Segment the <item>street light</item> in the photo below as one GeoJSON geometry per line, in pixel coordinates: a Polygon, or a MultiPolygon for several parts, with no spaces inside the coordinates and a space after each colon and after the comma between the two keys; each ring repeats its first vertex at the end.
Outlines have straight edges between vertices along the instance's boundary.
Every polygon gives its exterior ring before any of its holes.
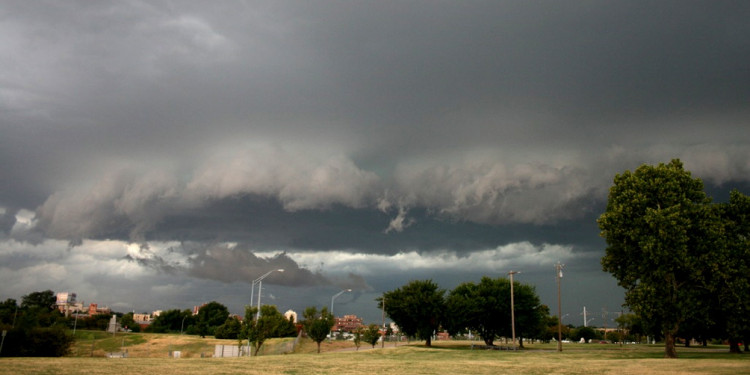
{"type": "Polygon", "coordinates": [[[558,298],[558,338],[557,349],[560,353],[562,350],[562,326],[561,303],[561,279],[563,276],[562,269],[565,266],[558,261],[555,265],[556,273],[557,286],[558,298]]]}
{"type": "MultiPolygon", "coordinates": [[[[259,319],[260,312],[260,308],[262,284],[262,280],[268,276],[273,272],[276,271],[280,272],[284,272],[284,269],[276,269],[278,270],[273,270],[269,271],[263,275],[253,281],[252,286],[253,284],[253,289],[254,291],[254,286],[257,282],[258,286],[258,292],[257,307],[256,320],[259,319]]],[[[252,302],[252,291],[251,293],[251,304],[252,302]]]]}
{"type": "MultiPolygon", "coordinates": [[[[331,301],[331,306],[330,313],[334,320],[335,322],[335,316],[333,312],[335,298],[346,292],[350,292],[353,290],[351,289],[345,289],[332,296],[331,301]]],[[[331,329],[330,333],[329,342],[332,342],[333,330],[331,329]]]]}
{"type": "Polygon", "coordinates": [[[510,270],[508,274],[510,278],[511,294],[511,315],[512,333],[512,337],[514,352],[516,349],[515,327],[514,308],[514,294],[513,275],[516,274],[520,273],[520,271],[514,271],[510,270]]]}

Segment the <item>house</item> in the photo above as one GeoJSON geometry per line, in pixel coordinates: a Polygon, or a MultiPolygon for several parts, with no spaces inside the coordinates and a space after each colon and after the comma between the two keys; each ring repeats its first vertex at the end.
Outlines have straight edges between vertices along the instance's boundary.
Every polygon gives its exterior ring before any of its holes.
{"type": "Polygon", "coordinates": [[[362,327],[364,327],[363,320],[355,315],[345,315],[342,317],[336,317],[334,326],[333,326],[332,330],[336,332],[353,332],[362,327]]]}

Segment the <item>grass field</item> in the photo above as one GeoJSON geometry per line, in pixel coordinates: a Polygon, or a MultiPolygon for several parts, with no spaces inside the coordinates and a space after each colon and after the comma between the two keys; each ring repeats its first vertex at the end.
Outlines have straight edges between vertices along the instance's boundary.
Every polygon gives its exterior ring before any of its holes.
{"type": "Polygon", "coordinates": [[[527,349],[520,351],[501,351],[471,350],[470,342],[452,341],[435,342],[432,348],[425,347],[420,343],[373,349],[363,345],[357,352],[351,342],[323,343],[323,353],[315,355],[316,345],[306,338],[293,354],[235,358],[201,358],[200,353],[213,353],[214,343],[233,344],[233,340],[201,339],[193,336],[136,334],[95,338],[96,333],[87,333],[92,335],[88,341],[80,338],[73,356],[58,358],[0,358],[0,374],[156,374],[160,375],[181,374],[459,374],[733,374],[750,374],[750,354],[728,354],[726,347],[694,348],[678,348],[679,359],[663,359],[663,346],[638,345],[566,344],[562,353],[556,352],[554,344],[528,345],[527,349]],[[91,357],[91,349],[103,352],[113,345],[118,352],[124,339],[130,358],[91,357]],[[168,358],[169,349],[183,351],[183,358],[168,358]]]}

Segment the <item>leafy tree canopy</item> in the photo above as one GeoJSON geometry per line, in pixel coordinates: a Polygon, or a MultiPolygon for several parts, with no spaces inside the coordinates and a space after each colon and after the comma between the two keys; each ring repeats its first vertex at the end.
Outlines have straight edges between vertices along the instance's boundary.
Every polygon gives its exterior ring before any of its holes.
{"type": "Polygon", "coordinates": [[[381,335],[379,331],[379,326],[376,324],[370,324],[362,333],[362,340],[369,344],[374,348],[379,340],[381,335]]]}
{"type": "Polygon", "coordinates": [[[171,309],[171,310],[164,311],[154,319],[147,329],[147,331],[157,333],[178,332],[182,331],[187,332],[189,327],[194,324],[194,318],[190,310],[171,309]]]}
{"type": "Polygon", "coordinates": [[[386,313],[399,327],[407,336],[414,337],[426,341],[426,346],[431,346],[431,340],[433,335],[439,327],[445,314],[445,291],[441,289],[431,279],[422,281],[413,281],[395,290],[386,292],[383,297],[377,299],[380,308],[385,304],[384,308],[386,313]]]}
{"type": "Polygon", "coordinates": [[[672,160],[669,164],[643,165],[633,172],[627,171],[615,176],[614,184],[610,189],[607,208],[598,221],[602,236],[608,245],[602,261],[603,269],[611,273],[626,290],[625,301],[632,311],[639,315],[653,334],[663,334],[665,338],[665,357],[676,357],[675,338],[681,324],[697,317],[705,317],[708,308],[707,299],[711,285],[717,285],[713,275],[716,270],[707,269],[706,265],[720,265],[711,260],[726,250],[724,232],[721,216],[711,204],[710,198],[704,193],[702,180],[692,177],[679,160],[672,160]]]}
{"type": "Polygon", "coordinates": [[[233,317],[228,317],[225,323],[215,328],[214,336],[218,339],[238,339],[241,332],[242,325],[239,320],[233,317]]]}
{"type": "Polygon", "coordinates": [[[318,354],[320,351],[320,344],[326,338],[334,324],[335,320],[333,316],[325,306],[319,312],[316,307],[307,307],[303,313],[303,319],[302,323],[306,332],[307,336],[317,343],[318,354]]]}
{"type": "Polygon", "coordinates": [[[47,291],[35,292],[31,293],[22,297],[21,307],[26,309],[31,308],[36,308],[52,310],[56,302],[56,298],[55,293],[51,290],[45,290],[47,291]]]}
{"type": "Polygon", "coordinates": [[[255,355],[257,355],[264,342],[269,338],[294,336],[296,332],[295,324],[287,319],[277,310],[276,306],[270,305],[261,305],[260,317],[256,320],[257,307],[246,306],[245,321],[242,328],[241,337],[246,337],[253,346],[255,355]]]}
{"type": "MultiPolygon", "coordinates": [[[[478,333],[486,345],[493,345],[495,338],[503,336],[507,337],[511,336],[511,294],[510,281],[505,278],[491,278],[484,276],[478,284],[471,282],[461,284],[451,291],[446,301],[446,312],[443,325],[451,335],[462,333],[467,329],[478,333]]],[[[516,332],[519,337],[537,337],[545,335],[547,330],[543,320],[548,314],[547,306],[542,306],[533,286],[524,284],[514,281],[514,308],[516,323],[516,332]]]]}
{"type": "Polygon", "coordinates": [[[215,328],[223,324],[229,316],[229,312],[226,306],[215,301],[212,301],[201,307],[198,312],[197,318],[201,336],[210,335],[214,335],[215,328]]]}

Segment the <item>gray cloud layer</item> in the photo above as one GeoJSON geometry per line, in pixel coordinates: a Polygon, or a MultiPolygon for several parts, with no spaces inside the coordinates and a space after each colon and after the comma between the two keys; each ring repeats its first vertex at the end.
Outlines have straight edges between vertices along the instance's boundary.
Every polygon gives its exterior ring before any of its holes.
{"type": "MultiPolygon", "coordinates": [[[[750,26],[746,19],[750,6],[743,2],[636,1],[603,3],[390,1],[367,2],[299,1],[233,3],[121,1],[119,2],[10,2],[0,12],[0,185],[0,239],[40,244],[49,238],[79,246],[87,239],[115,239],[143,244],[144,254],[129,254],[131,261],[152,267],[173,267],[146,253],[149,241],[192,243],[199,250],[175,249],[182,259],[178,272],[229,283],[254,277],[258,267],[294,260],[284,257],[260,259],[250,251],[308,251],[329,250],[391,254],[401,251],[475,251],[514,242],[573,244],[575,252],[602,246],[593,221],[601,210],[614,174],[644,163],[664,162],[676,157],[712,187],[747,186],[750,174],[750,69],[750,26]],[[234,264],[245,264],[230,274],[219,271],[234,264]],[[240,242],[239,249],[211,246],[240,242]]],[[[341,285],[341,280],[298,267],[297,282],[341,285]]],[[[355,274],[342,278],[370,287],[355,274]]]]}

